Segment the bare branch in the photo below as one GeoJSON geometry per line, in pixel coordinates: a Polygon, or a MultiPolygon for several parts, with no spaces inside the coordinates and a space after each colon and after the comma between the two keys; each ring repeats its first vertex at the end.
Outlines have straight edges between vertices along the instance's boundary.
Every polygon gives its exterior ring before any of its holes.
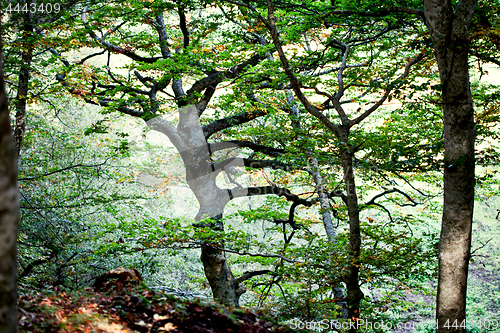
{"type": "Polygon", "coordinates": [[[486,241],[487,242],[482,243],[482,245],[474,250],[474,251],[471,252],[470,257],[471,257],[479,250],[485,247],[492,239],[491,238],[486,241]]]}
{"type": "Polygon", "coordinates": [[[105,161],[99,164],[92,165],[78,164],[59,169],[48,173],[31,177],[18,178],[18,181],[28,181],[35,180],[52,175],[58,173],[68,170],[74,169],[77,168],[93,168],[105,165],[112,157],[108,157],[105,161]]]}
{"type": "Polygon", "coordinates": [[[424,11],[422,10],[411,8],[396,6],[388,6],[374,12],[359,12],[348,10],[335,10],[328,13],[334,15],[357,15],[365,17],[380,17],[395,13],[405,13],[419,16],[424,19],[424,11]]]}
{"type": "Polygon", "coordinates": [[[96,56],[102,55],[108,50],[102,50],[101,52],[97,52],[89,55],[81,59],[77,64],[80,65],[84,64],[84,62],[96,56]]]}
{"type": "Polygon", "coordinates": [[[218,142],[209,144],[209,150],[212,154],[217,151],[232,148],[234,148],[235,145],[242,148],[249,148],[256,152],[261,152],[267,155],[276,157],[281,155],[284,153],[284,149],[280,149],[266,146],[257,144],[253,142],[248,141],[230,140],[231,141],[218,142]]]}
{"type": "Polygon", "coordinates": [[[257,276],[267,274],[273,272],[270,270],[260,270],[258,271],[249,271],[245,272],[242,276],[236,279],[237,283],[241,283],[254,277],[255,276],[257,276]]]}
{"type": "Polygon", "coordinates": [[[420,204],[422,204],[417,202],[406,193],[396,188],[392,188],[394,189],[387,190],[374,196],[373,198],[364,204],[365,206],[374,205],[376,200],[379,198],[391,193],[398,193],[404,196],[407,200],[411,202],[411,204],[403,204],[398,206],[408,206],[408,205],[412,206],[416,206],[420,204]]]}
{"type": "Polygon", "coordinates": [[[399,83],[397,82],[401,80],[408,76],[410,67],[414,65],[420,61],[424,58],[425,53],[422,52],[415,56],[412,60],[406,64],[404,73],[397,78],[386,90],[382,98],[381,98],[370,108],[356,118],[350,121],[348,126],[349,128],[357,124],[358,124],[375,111],[382,105],[395,87],[399,83]]]}

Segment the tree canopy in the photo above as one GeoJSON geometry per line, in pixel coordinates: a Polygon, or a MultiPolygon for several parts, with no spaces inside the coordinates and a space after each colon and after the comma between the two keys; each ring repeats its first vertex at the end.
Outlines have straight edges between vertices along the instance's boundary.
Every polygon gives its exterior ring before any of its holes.
{"type": "Polygon", "coordinates": [[[214,299],[227,306],[247,304],[278,311],[283,320],[358,322],[363,319],[397,323],[396,309],[408,308],[400,292],[405,288],[421,295],[430,292],[429,283],[439,275],[437,315],[440,332],[465,331],[465,327],[450,327],[449,320],[465,321],[466,288],[472,232],[474,188],[494,196],[497,179],[488,169],[498,165],[498,87],[482,83],[481,77],[498,66],[498,7],[489,2],[442,3],[438,1],[371,2],[363,1],[152,1],[118,0],[105,3],[93,0],[60,2],[58,12],[46,10],[51,1],[43,1],[46,11],[25,11],[10,4],[11,16],[1,25],[6,46],[4,74],[8,89],[19,165],[21,223],[19,237],[19,282],[26,288],[53,286],[80,288],[96,277],[97,272],[125,263],[141,266],[151,277],[176,265],[171,258],[192,257],[191,249],[201,249],[201,265],[214,299]],[[172,205],[182,188],[189,188],[192,200],[179,196],[186,208],[184,214],[175,214],[172,205]],[[435,220],[441,212],[443,226],[440,232],[435,220]]]}

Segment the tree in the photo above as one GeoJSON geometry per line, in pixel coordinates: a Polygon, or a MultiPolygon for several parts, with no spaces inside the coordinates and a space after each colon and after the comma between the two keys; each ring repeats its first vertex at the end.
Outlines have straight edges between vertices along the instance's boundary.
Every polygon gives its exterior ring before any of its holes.
{"type": "MultiPolygon", "coordinates": [[[[16,82],[8,81],[11,88],[16,90],[15,96],[12,100],[15,110],[15,119],[14,136],[16,143],[17,154],[20,155],[22,142],[24,138],[26,129],[26,113],[28,101],[32,96],[37,96],[38,99],[43,99],[42,95],[45,87],[39,83],[47,83],[38,78],[44,75],[35,71],[38,77],[32,83],[34,76],[33,70],[35,63],[40,61],[34,53],[43,46],[39,44],[42,37],[40,33],[45,30],[40,27],[49,28],[51,24],[60,20],[59,13],[67,10],[73,7],[77,1],[72,0],[62,3],[51,1],[45,1],[41,7],[49,5],[53,10],[43,12],[36,10],[35,13],[31,10],[18,11],[11,9],[16,8],[13,3],[5,2],[2,3],[2,11],[7,10],[8,3],[12,6],[9,13],[9,21],[5,22],[4,32],[9,34],[10,43],[5,62],[10,64],[5,67],[10,70],[5,73],[7,77],[12,76],[17,76],[16,82]]],[[[17,3],[18,8],[34,8],[35,2],[29,0],[17,3]]]]}
{"type": "MultiPolygon", "coordinates": [[[[91,2],[82,9],[81,22],[69,22],[70,29],[75,32],[72,44],[101,48],[103,52],[95,52],[72,65],[52,47],[52,54],[61,60],[64,67],[56,78],[70,93],[92,103],[135,117],[144,119],[152,128],[165,134],[178,150],[186,167],[186,179],[200,205],[196,218],[199,228],[209,227],[215,230],[223,230],[221,220],[225,205],[234,198],[258,195],[273,194],[300,201],[298,197],[285,189],[274,186],[249,187],[219,188],[216,183],[217,176],[224,171],[231,179],[233,167],[287,169],[286,165],[274,160],[265,160],[224,158],[217,160],[215,153],[236,148],[247,148],[271,157],[280,153],[283,149],[245,140],[208,142],[215,135],[277,111],[261,102],[250,91],[243,98],[233,94],[235,100],[242,101],[246,111],[240,112],[239,105],[226,114],[207,115],[211,101],[219,84],[232,82],[258,84],[262,74],[249,71],[266,59],[264,45],[259,46],[254,35],[238,30],[233,37],[224,30],[220,13],[208,11],[205,17],[191,14],[196,10],[204,10],[205,3],[196,1],[168,3],[160,5],[132,1],[123,6],[109,6],[91,2]],[[111,55],[123,55],[133,61],[128,70],[135,75],[129,79],[112,66],[111,55]],[[88,59],[107,53],[107,67],[87,66],[88,59]],[[179,119],[177,126],[160,115],[175,114],[179,119]],[[146,29],[139,33],[133,25],[140,24],[146,29]],[[177,30],[171,29],[173,20],[178,21],[177,30]],[[113,27],[107,32],[101,31],[103,27],[113,27]],[[191,82],[189,89],[185,90],[186,81],[191,82]],[[202,123],[201,117],[206,117],[207,123],[202,123]],[[167,21],[163,15],[169,13],[167,21]],[[121,38],[125,32],[129,37],[121,38]],[[215,45],[213,49],[207,45],[215,45]]],[[[237,306],[240,295],[244,292],[242,282],[256,274],[245,275],[236,279],[231,271],[220,244],[208,243],[197,244],[202,250],[201,259],[215,298],[226,305],[237,306]]]]}
{"type": "MultiPolygon", "coordinates": [[[[349,83],[345,83],[347,74],[343,73],[350,67],[359,67],[368,66],[368,61],[364,64],[348,65],[351,49],[358,45],[362,45],[378,39],[377,37],[350,37],[343,39],[332,38],[324,45],[326,51],[329,46],[335,45],[342,51],[342,60],[338,70],[338,79],[335,93],[321,92],[317,86],[311,87],[319,95],[326,97],[326,101],[319,107],[312,104],[303,93],[302,88],[309,88],[306,83],[298,79],[298,75],[294,71],[287,58],[283,49],[276,24],[273,1],[267,0],[268,21],[261,17],[261,19],[270,31],[274,45],[281,61],[283,69],[297,98],[307,112],[318,119],[334,136],[341,148],[339,153],[343,172],[344,191],[337,192],[338,196],[342,198],[348,209],[349,223],[349,235],[350,247],[349,254],[352,262],[344,278],[347,289],[348,318],[355,321],[359,318],[360,303],[364,296],[360,288],[359,273],[361,265],[360,257],[361,247],[360,207],[355,183],[354,164],[355,154],[363,144],[356,146],[352,143],[350,132],[354,126],[358,125],[377,110],[384,102],[395,87],[400,85],[400,82],[408,76],[410,68],[423,59],[425,53],[420,53],[406,64],[403,74],[396,78],[393,82],[387,83],[381,97],[372,106],[361,112],[361,114],[350,118],[342,106],[341,100],[349,87],[356,86],[356,79],[349,83]],[[331,120],[322,110],[330,106],[336,111],[339,119],[338,123],[331,120]]],[[[370,84],[366,94],[376,92],[371,87],[376,85],[370,84]]],[[[333,10],[324,5],[322,10],[333,10]]],[[[383,35],[394,28],[382,32],[378,35],[383,35]]],[[[376,199],[372,199],[368,205],[373,204],[376,199]]],[[[379,196],[385,195],[389,191],[386,191],[379,196]]],[[[314,11],[311,5],[308,10],[314,11]]],[[[287,7],[282,2],[281,7],[287,7]]],[[[293,8],[293,3],[287,5],[293,8]]],[[[352,31],[356,29],[353,24],[352,31]]]]}
{"type": "Polygon", "coordinates": [[[444,194],[443,213],[439,252],[439,274],[436,315],[438,332],[466,332],[466,299],[468,268],[470,256],[472,225],[474,201],[475,171],[475,153],[474,149],[476,133],[474,121],[474,112],[469,79],[469,60],[470,42],[469,27],[478,0],[460,1],[455,7],[450,1],[426,0],[424,4],[425,12],[425,21],[433,41],[436,59],[438,64],[441,82],[444,131],[444,194]]]}
{"type": "MultiPolygon", "coordinates": [[[[469,67],[470,35],[468,30],[478,1],[461,1],[455,6],[449,1],[424,1],[424,11],[408,3],[408,7],[396,7],[389,4],[376,8],[342,8],[342,4],[337,5],[339,9],[327,13],[348,16],[351,20],[361,17],[375,18],[405,13],[420,16],[429,30],[438,64],[441,83],[444,131],[444,195],[443,216],[439,256],[440,261],[437,306],[438,331],[465,331],[465,302],[472,224],[474,197],[474,143],[475,139],[474,116],[469,80],[469,67]]],[[[497,63],[491,54],[498,42],[497,35],[489,29],[492,25],[487,16],[483,13],[480,20],[487,31],[482,41],[487,40],[488,51],[474,50],[473,54],[481,59],[497,63]]],[[[299,90],[302,84],[294,78],[284,55],[280,54],[284,69],[290,78],[291,85],[299,98],[309,112],[319,118],[323,117],[313,105],[307,106],[307,101],[299,90]]],[[[276,28],[274,31],[275,45],[279,53],[279,45],[276,28]]],[[[282,7],[286,6],[282,1],[278,3],[282,7]]],[[[329,125],[333,132],[336,127],[329,125]]],[[[339,81],[339,93],[342,86],[339,81]]],[[[268,8],[272,7],[268,0],[268,8]]],[[[312,9],[307,5],[307,11],[312,9]]],[[[327,120],[322,121],[328,124],[327,120]]]]}
{"type": "Polygon", "coordinates": [[[15,146],[10,125],[10,117],[8,109],[8,102],[4,84],[3,71],[2,48],[2,41],[0,37],[0,263],[0,331],[8,333],[13,333],[17,332],[17,303],[16,280],[17,265],[16,250],[17,234],[19,211],[17,177],[17,160],[15,146]]]}

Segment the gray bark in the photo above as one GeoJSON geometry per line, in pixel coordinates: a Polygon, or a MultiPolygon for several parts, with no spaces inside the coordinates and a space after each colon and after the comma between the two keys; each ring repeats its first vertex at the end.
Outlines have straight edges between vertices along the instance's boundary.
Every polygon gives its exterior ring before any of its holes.
{"type": "Polygon", "coordinates": [[[328,195],[325,188],[318,164],[317,158],[311,158],[312,174],[314,181],[316,185],[316,191],[318,194],[320,202],[320,209],[322,217],[324,227],[329,241],[333,243],[336,241],[337,234],[335,228],[333,224],[332,214],[330,208],[330,204],[328,195]]]}
{"type": "Polygon", "coordinates": [[[455,9],[450,2],[442,0],[425,0],[425,21],[435,45],[435,53],[438,65],[442,87],[445,159],[444,174],[444,197],[442,223],[439,250],[439,271],[436,316],[438,325],[437,332],[465,332],[467,279],[470,254],[474,198],[474,150],[475,136],[474,113],[469,81],[468,64],[468,54],[470,46],[468,28],[478,0],[461,0],[455,9]]]}
{"type": "MultiPolygon", "coordinates": [[[[329,242],[336,244],[337,242],[337,237],[336,228],[334,227],[332,213],[330,209],[330,204],[328,194],[325,188],[319,167],[318,162],[316,158],[311,158],[312,174],[316,187],[320,202],[320,206],[323,223],[329,242]]],[[[339,318],[344,319],[348,319],[348,306],[344,299],[345,296],[343,287],[339,284],[333,287],[332,290],[334,294],[334,299],[340,300],[335,303],[340,307],[340,313],[339,318]]]]}
{"type": "MultiPolygon", "coordinates": [[[[179,109],[179,123],[176,130],[168,121],[156,118],[149,121],[148,125],[157,130],[162,132],[168,136],[179,152],[185,165],[187,183],[199,202],[200,207],[195,218],[198,221],[208,218],[215,220],[214,224],[209,226],[215,229],[222,230],[224,226],[219,221],[222,217],[226,205],[232,198],[231,192],[226,189],[219,188],[216,184],[217,175],[222,171],[231,169],[236,166],[243,167],[243,159],[236,158],[224,164],[224,170],[217,170],[210,161],[210,151],[201,126],[199,122],[199,113],[196,105],[189,105],[179,109]]],[[[215,300],[224,305],[235,307],[239,306],[239,298],[246,290],[234,276],[229,266],[224,252],[217,248],[223,248],[223,244],[204,244],[200,258],[203,264],[205,273],[209,283],[215,300]]],[[[238,192],[238,196],[244,196],[249,192],[242,188],[238,192]]],[[[228,145],[227,149],[240,149],[237,145],[228,145]]]]}

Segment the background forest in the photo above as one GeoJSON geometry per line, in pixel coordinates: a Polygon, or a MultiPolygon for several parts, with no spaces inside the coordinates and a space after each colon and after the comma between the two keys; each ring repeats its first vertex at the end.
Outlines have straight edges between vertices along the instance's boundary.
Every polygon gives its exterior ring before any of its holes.
{"type": "MultiPolygon", "coordinates": [[[[499,332],[500,299],[500,180],[498,176],[500,120],[500,22],[498,1],[472,1],[469,18],[459,15],[469,1],[443,2],[453,19],[452,29],[465,23],[466,39],[452,33],[442,41],[424,1],[214,1],[194,0],[43,1],[2,2],[3,71],[19,165],[20,218],[18,240],[18,292],[21,296],[56,288],[67,292],[89,288],[100,275],[119,266],[138,269],[150,288],[186,298],[214,299],[222,305],[262,311],[284,324],[317,331],[337,331],[309,323],[343,323],[354,319],[383,325],[348,330],[352,332],[435,332],[438,272],[438,252],[446,258],[441,224],[450,208],[444,198],[443,172],[458,169],[472,175],[473,220],[467,291],[467,321],[467,332],[499,332]],[[460,84],[469,89],[474,115],[472,158],[451,158],[451,143],[445,155],[445,133],[470,132],[465,125],[457,131],[448,132],[450,105],[464,105],[448,98],[460,84]],[[465,51],[464,79],[446,79],[445,60],[455,74],[465,51]]],[[[448,326],[439,332],[465,332],[465,327],[448,326]]]]}

